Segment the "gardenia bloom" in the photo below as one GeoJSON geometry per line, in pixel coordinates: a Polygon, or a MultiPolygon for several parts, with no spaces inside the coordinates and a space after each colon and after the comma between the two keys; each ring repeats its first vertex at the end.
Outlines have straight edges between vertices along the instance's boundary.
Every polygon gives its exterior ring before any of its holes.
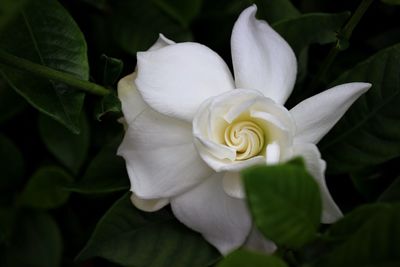
{"type": "Polygon", "coordinates": [[[253,5],[242,12],[234,26],[231,39],[234,80],[227,65],[215,52],[200,44],[191,42],[175,43],[161,35],[157,42],[147,51],[137,53],[137,71],[119,81],[118,90],[127,126],[125,137],[117,153],[124,157],[131,183],[132,201],[135,206],[146,211],[155,211],[170,203],[176,217],[187,226],[199,232],[222,253],[226,253],[244,244],[250,247],[273,249],[273,244],[262,238],[252,226],[252,222],[244,200],[245,196],[238,172],[244,168],[257,164],[274,164],[286,161],[296,156],[302,156],[310,173],[319,184],[323,202],[322,223],[332,223],[343,215],[329,194],[324,177],[325,165],[315,144],[332,128],[354,101],[371,87],[366,83],[350,83],[337,86],[305,100],[289,111],[283,105],[293,89],[297,71],[296,59],[291,47],[267,23],[256,19],[256,6],[253,5]]]}

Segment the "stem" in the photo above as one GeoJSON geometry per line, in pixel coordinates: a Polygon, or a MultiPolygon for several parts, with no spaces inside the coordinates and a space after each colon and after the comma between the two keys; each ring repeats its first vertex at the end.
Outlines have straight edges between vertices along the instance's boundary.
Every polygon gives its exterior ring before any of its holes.
{"type": "Polygon", "coordinates": [[[326,74],[331,66],[337,55],[341,50],[344,50],[342,46],[343,40],[346,44],[350,38],[354,30],[369,7],[372,4],[373,0],[363,0],[357,8],[349,20],[346,24],[338,34],[338,39],[335,45],[331,49],[328,54],[310,85],[310,92],[313,92],[319,85],[320,81],[324,79],[326,74]]]}
{"type": "Polygon", "coordinates": [[[72,75],[67,73],[63,72],[47,67],[43,65],[37,64],[30,61],[10,54],[0,49],[0,63],[9,66],[13,67],[20,70],[25,71],[38,76],[56,81],[61,82],[83,91],[97,95],[103,96],[109,94],[110,92],[109,90],[97,84],[87,81],[79,79],[72,75]]]}

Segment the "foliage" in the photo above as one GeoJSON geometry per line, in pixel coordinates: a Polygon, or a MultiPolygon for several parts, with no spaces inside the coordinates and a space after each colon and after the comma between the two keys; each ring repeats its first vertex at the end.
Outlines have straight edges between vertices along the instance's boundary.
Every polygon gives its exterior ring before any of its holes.
{"type": "Polygon", "coordinates": [[[193,1],[175,0],[0,0],[0,266],[8,267],[113,266],[199,266],[269,266],[274,267],[297,266],[319,267],[342,266],[372,266],[381,267],[400,266],[400,171],[398,167],[400,160],[400,55],[399,0],[374,1],[349,38],[343,31],[357,7],[356,1],[280,0],[197,0],[193,1]],[[288,107],[295,105],[306,97],[338,84],[353,81],[364,81],[374,84],[368,93],[357,101],[326,137],[318,145],[327,164],[327,183],[333,197],[346,214],[341,220],[330,226],[320,226],[321,205],[318,187],[306,170],[301,159],[274,166],[257,166],[242,172],[248,206],[256,226],[264,236],[279,245],[273,256],[239,249],[224,258],[197,233],[187,228],[174,218],[168,206],[156,213],[144,213],[133,207],[129,200],[129,181],[124,161],[115,154],[123,136],[123,126],[117,122],[122,115],[116,88],[119,79],[135,70],[135,53],[148,49],[161,32],[174,41],[196,41],[211,47],[230,63],[229,38],[234,21],[243,9],[254,3],[258,6],[258,17],[266,20],[285,38],[295,51],[299,66],[298,81],[288,107]],[[334,51],[335,57],[324,76],[319,71],[324,69],[329,51],[334,51]],[[3,55],[12,55],[15,65],[2,61],[3,55]]]}

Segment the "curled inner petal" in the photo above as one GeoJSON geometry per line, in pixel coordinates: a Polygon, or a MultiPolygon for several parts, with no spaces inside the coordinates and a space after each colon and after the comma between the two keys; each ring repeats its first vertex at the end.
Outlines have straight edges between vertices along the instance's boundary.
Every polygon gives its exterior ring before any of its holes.
{"type": "Polygon", "coordinates": [[[260,126],[255,123],[251,121],[241,121],[230,124],[225,130],[224,137],[226,145],[232,148],[236,149],[236,160],[243,160],[248,159],[257,155],[261,152],[264,146],[264,132],[260,126]]]}

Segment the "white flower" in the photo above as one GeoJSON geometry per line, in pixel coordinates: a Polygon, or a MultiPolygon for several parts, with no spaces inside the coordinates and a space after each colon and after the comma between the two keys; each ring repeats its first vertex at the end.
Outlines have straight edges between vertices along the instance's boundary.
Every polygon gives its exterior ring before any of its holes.
{"type": "Polygon", "coordinates": [[[252,222],[245,204],[243,190],[238,171],[245,167],[258,163],[275,164],[299,155],[305,159],[308,169],[320,186],[323,203],[322,222],[329,223],[341,217],[341,212],[331,197],[324,180],[325,165],[315,144],[329,131],[356,99],[371,86],[366,83],[350,83],[337,86],[306,100],[288,111],[283,105],[294,87],[297,70],[296,58],[288,44],[264,21],[255,19],[256,6],[251,6],[242,12],[233,29],[231,40],[232,55],[235,81],[225,62],[215,53],[203,45],[189,42],[176,44],[162,36],[147,52],[137,53],[137,71],[121,80],[118,87],[124,115],[128,125],[125,136],[118,153],[125,158],[131,185],[133,204],[144,211],[155,211],[170,203],[175,216],[189,227],[199,232],[222,253],[226,253],[246,243],[250,247],[263,247],[272,250],[274,245],[263,239],[252,227],[252,222]]]}

